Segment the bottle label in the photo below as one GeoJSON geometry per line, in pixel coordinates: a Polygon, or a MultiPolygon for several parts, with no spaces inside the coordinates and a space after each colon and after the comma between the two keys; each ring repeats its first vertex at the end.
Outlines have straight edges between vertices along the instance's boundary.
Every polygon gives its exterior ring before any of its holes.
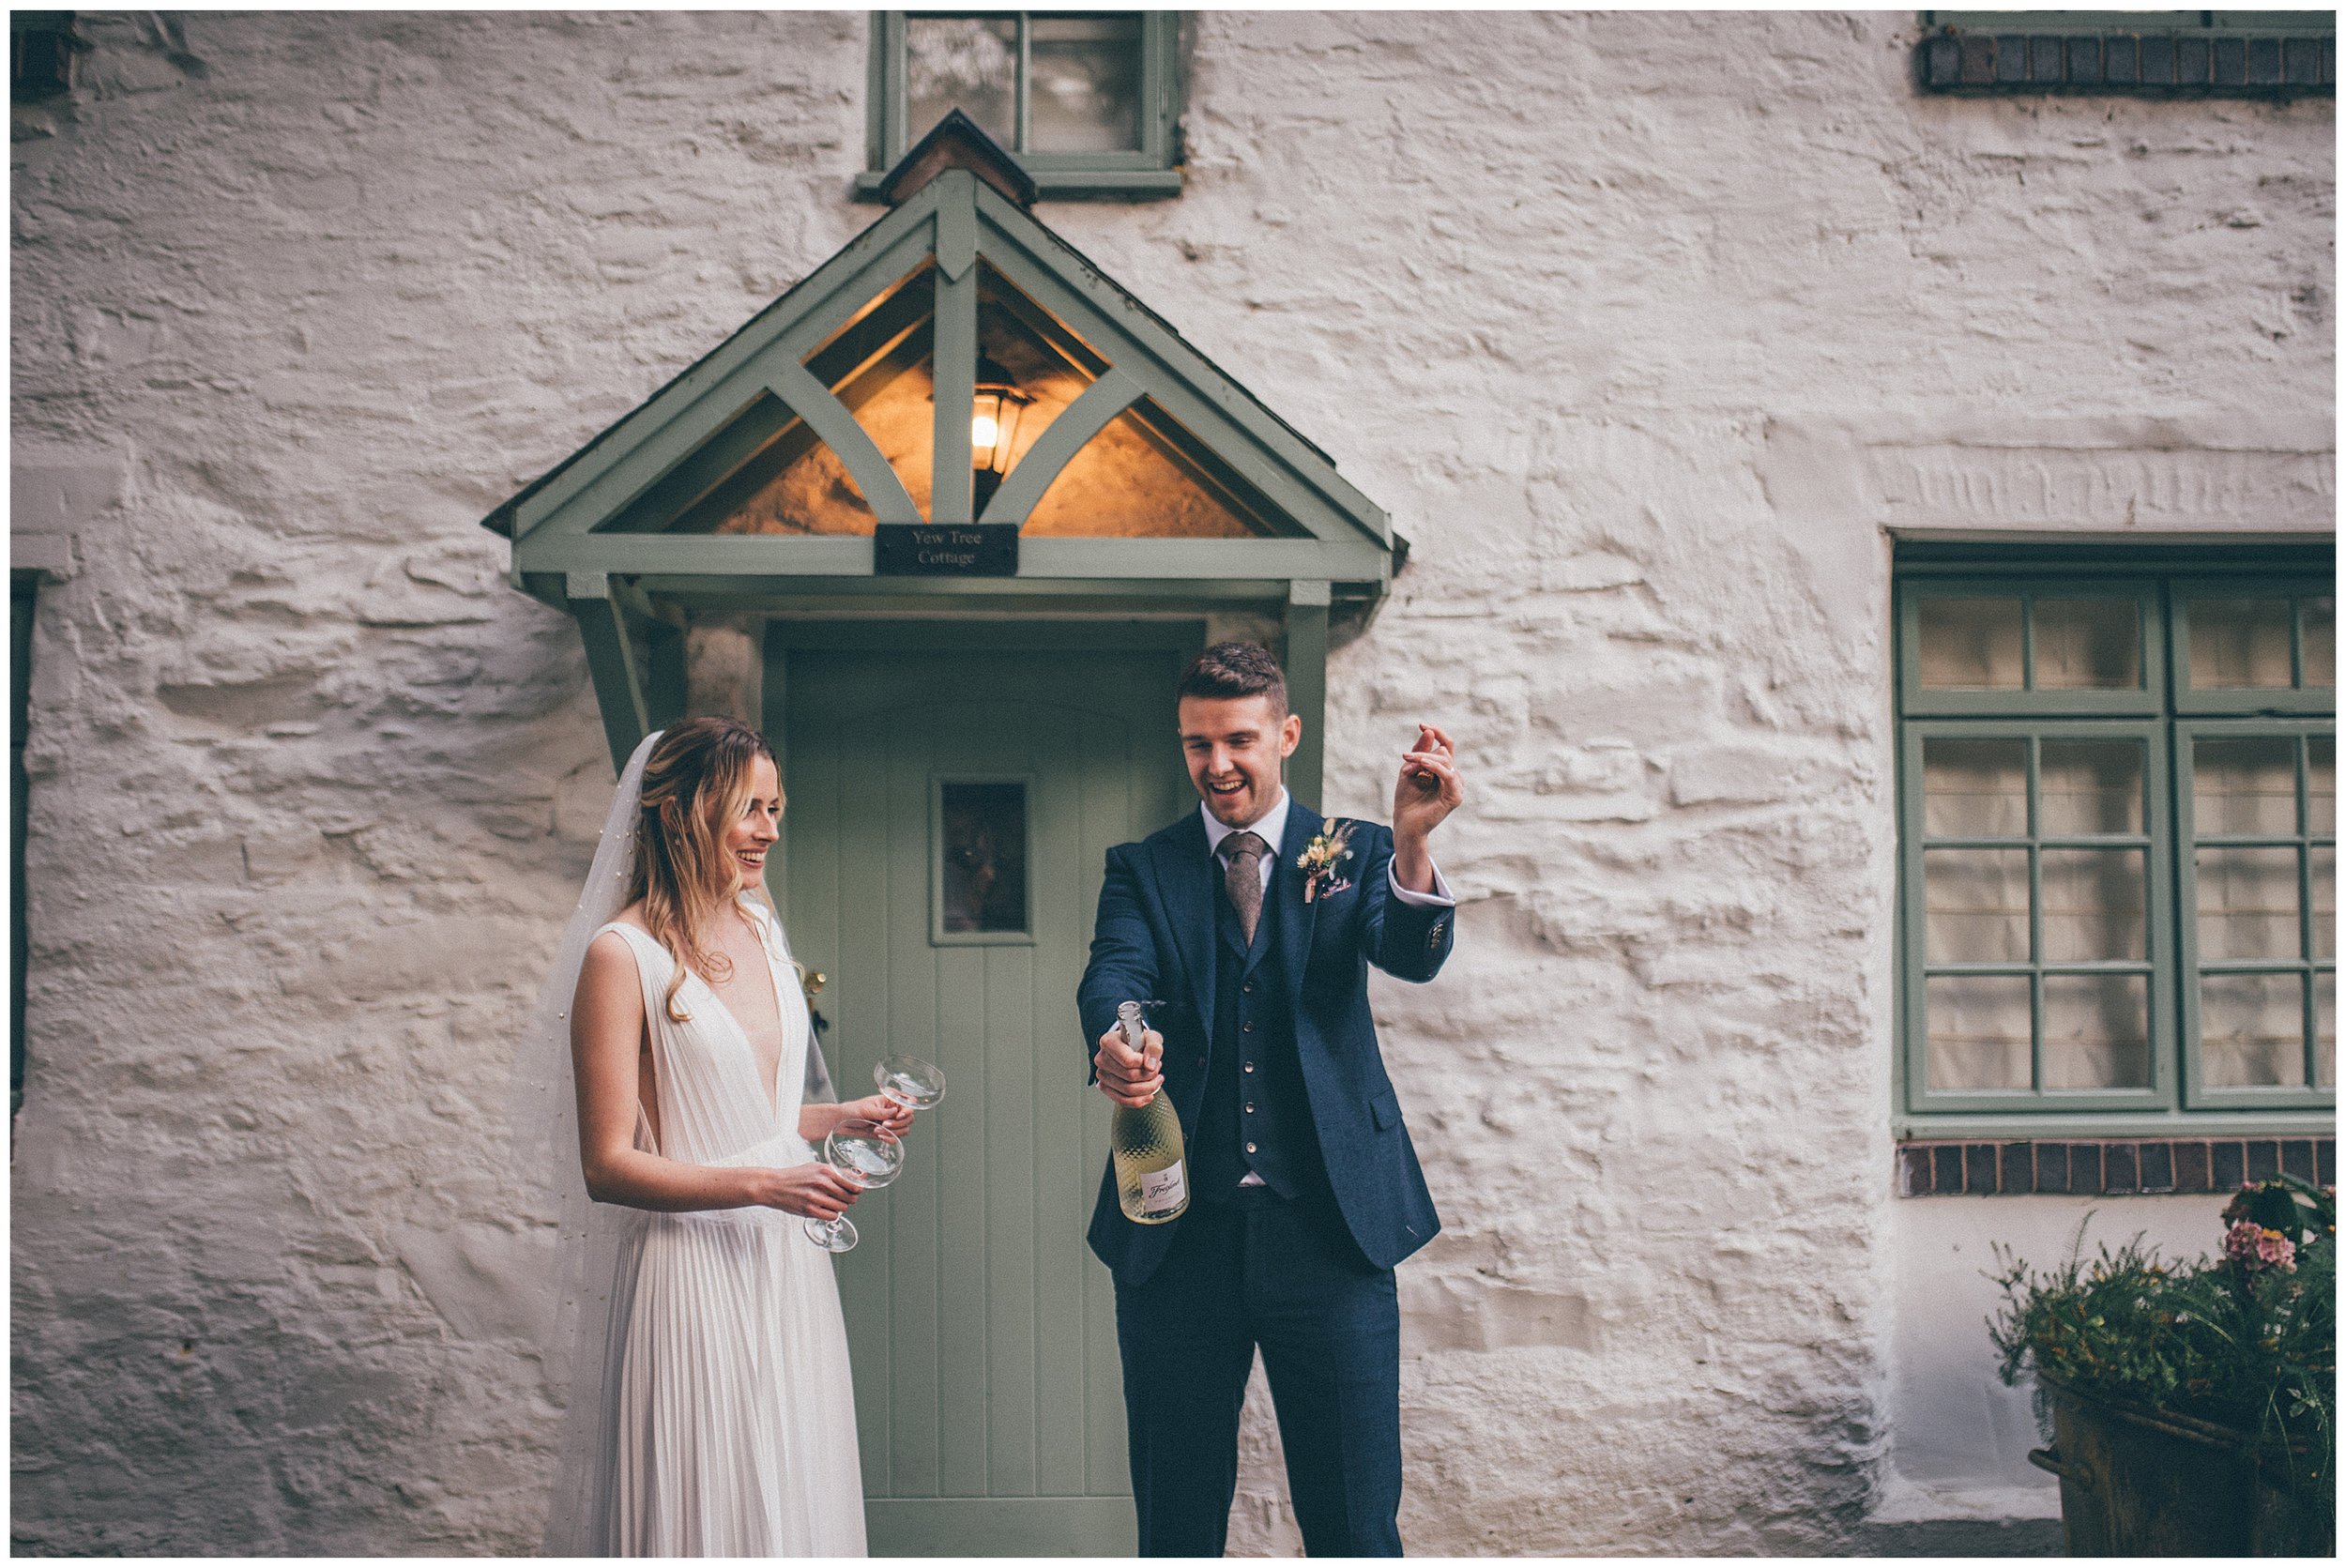
{"type": "Polygon", "coordinates": [[[1180,1207],[1186,1202],[1184,1162],[1177,1161],[1163,1170],[1142,1174],[1139,1180],[1143,1212],[1152,1214],[1161,1213],[1180,1207]]]}

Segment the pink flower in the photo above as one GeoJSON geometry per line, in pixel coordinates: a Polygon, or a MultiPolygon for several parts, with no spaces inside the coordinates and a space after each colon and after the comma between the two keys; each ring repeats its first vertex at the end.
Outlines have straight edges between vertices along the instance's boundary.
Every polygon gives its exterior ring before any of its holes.
{"type": "Polygon", "coordinates": [[[2251,1274],[2266,1268],[2277,1268],[2285,1271],[2293,1271],[2295,1244],[2279,1231],[2259,1227],[2253,1221],[2242,1220],[2230,1227],[2224,1238],[2223,1250],[2225,1256],[2251,1274]]]}
{"type": "Polygon", "coordinates": [[[2280,1268],[2285,1271],[2293,1271],[2295,1247],[2293,1242],[2277,1231],[2268,1229],[2262,1231],[2257,1243],[2257,1255],[2263,1263],[2280,1268]]]}

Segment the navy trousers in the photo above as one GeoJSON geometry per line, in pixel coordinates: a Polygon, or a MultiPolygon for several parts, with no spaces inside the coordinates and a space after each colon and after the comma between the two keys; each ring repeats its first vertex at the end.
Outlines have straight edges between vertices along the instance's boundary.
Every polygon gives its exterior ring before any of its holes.
{"type": "Polygon", "coordinates": [[[1248,1190],[1232,1205],[1192,1201],[1165,1259],[1143,1285],[1117,1289],[1117,1305],[1140,1556],[1220,1556],[1236,1484],[1238,1423],[1246,1383],[1259,1345],[1276,1412],[1292,1499],[1308,1556],[1401,1556],[1396,1516],[1402,1484],[1398,1411],[1398,1314],[1394,1272],[1364,1261],[1331,1204],[1289,1203],[1265,1188],[1248,1190]]]}

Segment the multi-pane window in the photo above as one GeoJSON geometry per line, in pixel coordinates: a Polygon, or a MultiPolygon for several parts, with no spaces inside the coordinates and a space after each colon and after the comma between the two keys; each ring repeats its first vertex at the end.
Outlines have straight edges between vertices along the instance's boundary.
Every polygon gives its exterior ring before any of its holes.
{"type": "Polygon", "coordinates": [[[881,176],[948,112],[959,108],[1019,160],[1044,197],[1144,197],[1178,194],[1181,186],[1176,140],[1176,16],[1168,12],[876,12],[873,22],[871,165],[860,188],[876,192],[881,176]]]}
{"type": "Polygon", "coordinates": [[[2327,576],[2252,577],[2206,566],[2141,576],[2042,568],[2034,577],[1907,564],[1898,582],[1904,1073],[1910,1113],[2295,1111],[2332,1105],[2335,1092],[2335,613],[2327,576]]]}

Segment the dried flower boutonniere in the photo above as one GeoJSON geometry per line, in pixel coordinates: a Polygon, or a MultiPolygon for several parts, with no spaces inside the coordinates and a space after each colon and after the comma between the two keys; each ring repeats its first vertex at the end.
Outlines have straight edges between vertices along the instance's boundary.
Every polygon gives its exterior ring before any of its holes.
{"type": "Polygon", "coordinates": [[[1339,893],[1353,886],[1349,878],[1340,875],[1341,866],[1354,857],[1348,845],[1354,824],[1343,821],[1331,821],[1307,845],[1296,862],[1306,877],[1303,895],[1306,904],[1339,893]]]}

